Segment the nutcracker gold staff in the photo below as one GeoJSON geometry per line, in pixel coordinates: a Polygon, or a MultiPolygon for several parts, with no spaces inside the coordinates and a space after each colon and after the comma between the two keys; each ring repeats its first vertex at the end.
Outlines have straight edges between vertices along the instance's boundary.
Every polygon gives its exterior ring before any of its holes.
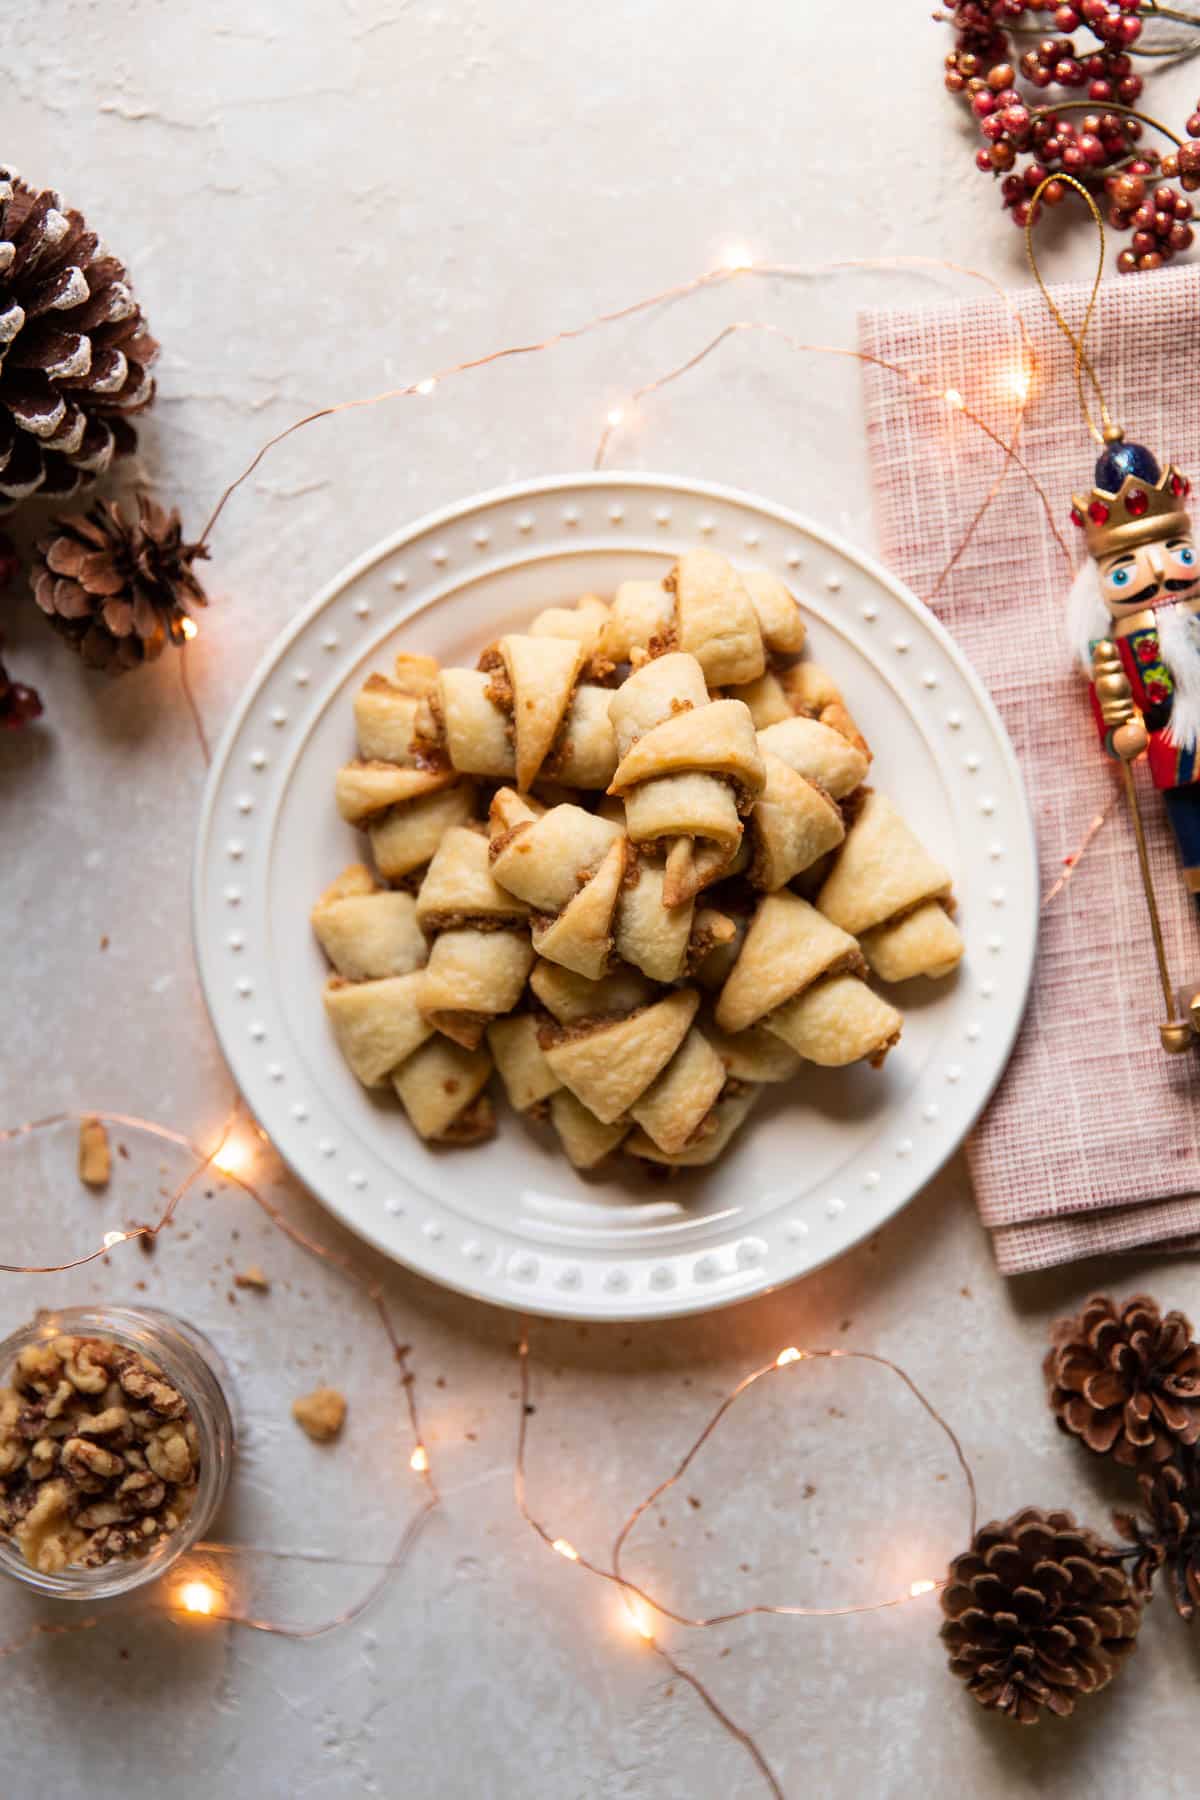
{"type": "Polygon", "coordinates": [[[1162,469],[1148,449],[1125,441],[1121,427],[1106,422],[1092,490],[1074,498],[1071,520],[1085,535],[1087,555],[1072,587],[1068,611],[1072,643],[1091,682],[1092,705],[1103,746],[1118,761],[1134,832],[1166,1012],[1159,1034],[1167,1052],[1184,1052],[1197,1043],[1200,1032],[1200,990],[1193,986],[1177,996],[1169,973],[1157,899],[1148,858],[1133,764],[1144,757],[1155,787],[1162,792],[1189,892],[1200,907],[1200,570],[1190,516],[1185,506],[1190,482],[1172,465],[1162,469]]]}

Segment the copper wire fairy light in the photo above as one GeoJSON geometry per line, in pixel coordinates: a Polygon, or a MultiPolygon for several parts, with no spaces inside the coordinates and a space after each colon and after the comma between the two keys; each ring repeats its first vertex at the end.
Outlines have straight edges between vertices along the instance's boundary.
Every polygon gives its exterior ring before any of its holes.
{"type": "Polygon", "coordinates": [[[529,1507],[526,1468],[530,1405],[529,1340],[524,1330],[517,1346],[519,1368],[518,1425],[513,1477],[514,1498],[521,1517],[551,1551],[593,1576],[616,1585],[638,1635],[686,1682],[727,1732],[745,1748],[776,1799],[781,1800],[783,1791],[754,1737],[730,1717],[701,1678],[684,1666],[658,1637],[649,1615],[655,1613],[671,1624],[704,1631],[758,1615],[816,1618],[843,1617],[892,1609],[920,1599],[945,1587],[945,1578],[918,1578],[902,1593],[869,1603],[813,1608],[786,1603],[756,1603],[708,1616],[693,1616],[677,1611],[623,1572],[622,1555],[635,1528],[646,1512],[678,1483],[712,1435],[742,1397],[759,1382],[798,1363],[820,1361],[855,1361],[873,1364],[896,1375],[949,1441],[968,1493],[968,1542],[975,1537],[978,1510],[976,1482],[958,1435],[907,1372],[897,1363],[876,1353],[841,1349],[784,1347],[772,1361],[750,1372],[727,1393],[672,1471],[636,1505],[620,1526],[613,1544],[611,1569],[604,1567],[581,1553],[570,1539],[554,1535],[529,1507]]]}

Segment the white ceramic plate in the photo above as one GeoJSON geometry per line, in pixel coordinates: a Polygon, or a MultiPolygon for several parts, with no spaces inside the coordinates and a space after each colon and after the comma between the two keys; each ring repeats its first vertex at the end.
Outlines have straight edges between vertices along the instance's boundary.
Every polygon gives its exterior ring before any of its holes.
{"type": "Polygon", "coordinates": [[[1036,866],[1027,801],[1006,731],[980,683],[930,611],[877,565],[785,509],[722,488],[662,477],[596,474],[524,484],[477,498],[406,529],[366,554],[320,594],[259,666],[218,748],[202,809],[194,877],[194,926],[201,977],[216,1031],[245,1098],[293,1171],[342,1220],[384,1252],[440,1282],[502,1305],[580,1319],[662,1317],[712,1308],[794,1279],[845,1250],[904,1206],[960,1144],[1003,1070],[1024,1008],[1037,934],[1036,866]],[[577,1177],[545,1129],[527,1127],[503,1107],[499,1137],[483,1148],[432,1151],[417,1140],[397,1104],[366,1093],[348,1072],[329,1036],[320,999],[325,967],[308,925],[310,903],[362,846],[333,805],[334,772],[354,751],[352,695],[400,647],[472,665],[482,646],[547,604],[659,570],[697,541],[778,573],[800,596],[810,622],[810,655],[833,670],[877,755],[872,776],[953,872],[967,954],[955,979],[899,991],[905,1033],[882,1070],[813,1071],[763,1102],[716,1168],[662,1180],[620,1163],[605,1180],[577,1177]]]}

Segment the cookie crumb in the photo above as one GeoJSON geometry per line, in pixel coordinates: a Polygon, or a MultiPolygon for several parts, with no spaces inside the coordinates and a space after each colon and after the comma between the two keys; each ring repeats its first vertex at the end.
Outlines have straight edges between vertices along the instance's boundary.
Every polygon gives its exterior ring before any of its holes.
{"type": "Polygon", "coordinates": [[[269,1292],[271,1284],[269,1279],[259,1265],[251,1264],[242,1271],[234,1274],[234,1284],[240,1288],[249,1288],[263,1292],[269,1292]]]}
{"type": "Polygon", "coordinates": [[[339,1390],[329,1387],[321,1387],[293,1402],[292,1412],[294,1419],[315,1442],[327,1442],[337,1437],[342,1428],[347,1408],[346,1400],[339,1390]]]}
{"type": "Polygon", "coordinates": [[[87,1115],[81,1120],[79,1129],[78,1170],[80,1180],[89,1187],[101,1189],[107,1186],[111,1175],[111,1150],[106,1128],[99,1118],[93,1115],[87,1115]]]}

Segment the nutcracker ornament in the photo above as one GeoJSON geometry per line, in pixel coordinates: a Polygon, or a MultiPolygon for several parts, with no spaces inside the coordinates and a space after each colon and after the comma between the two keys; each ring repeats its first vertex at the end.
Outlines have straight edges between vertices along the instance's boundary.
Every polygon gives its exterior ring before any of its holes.
{"type": "Polygon", "coordinates": [[[1074,497],[1071,520],[1084,535],[1087,554],[1073,585],[1068,606],[1070,640],[1091,683],[1092,704],[1102,745],[1118,762],[1134,829],[1167,1016],[1159,1031],[1166,1051],[1183,1052],[1200,1042],[1200,990],[1192,988],[1177,996],[1169,975],[1155,891],[1147,857],[1134,765],[1143,758],[1166,806],[1187,888],[1200,906],[1200,566],[1186,502],[1190,483],[1175,466],[1163,468],[1146,448],[1125,441],[1123,430],[1106,419],[1092,489],[1074,497]]]}
{"type": "Polygon", "coordinates": [[[1140,808],[1135,763],[1145,759],[1153,782],[1164,798],[1188,889],[1200,905],[1200,572],[1188,508],[1189,481],[1175,466],[1161,467],[1149,449],[1125,441],[1124,430],[1113,422],[1085,345],[1104,270],[1105,229],[1097,201],[1077,178],[1064,172],[1056,178],[1086,204],[1097,230],[1098,261],[1091,292],[1078,332],[1070,326],[1045,283],[1034,248],[1033,231],[1049,175],[1032,195],[1024,234],[1028,261],[1049,313],[1073,348],[1076,387],[1083,421],[1100,448],[1091,491],[1074,497],[1071,518],[1085,538],[1086,553],[1069,595],[1068,618],[1072,645],[1091,683],[1093,707],[1103,747],[1118,763],[1135,839],[1166,1015],[1159,1032],[1164,1050],[1180,1054],[1200,1044],[1200,983],[1176,993],[1170,974],[1140,808]],[[1100,424],[1092,417],[1089,392],[1097,403],[1100,424]]]}

